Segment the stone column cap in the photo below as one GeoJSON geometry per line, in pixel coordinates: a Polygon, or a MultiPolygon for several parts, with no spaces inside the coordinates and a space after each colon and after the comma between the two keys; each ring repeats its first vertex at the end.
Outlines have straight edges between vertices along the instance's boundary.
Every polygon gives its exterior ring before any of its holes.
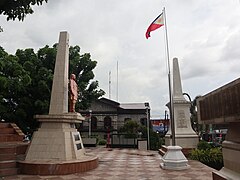
{"type": "Polygon", "coordinates": [[[60,114],[56,114],[40,115],[35,115],[35,118],[40,122],[56,122],[63,123],[61,122],[72,123],[80,123],[84,120],[86,119],[79,113],[70,112],[68,113],[60,114]]]}
{"type": "Polygon", "coordinates": [[[172,150],[181,150],[183,148],[179,146],[167,146],[167,149],[172,150]]]}

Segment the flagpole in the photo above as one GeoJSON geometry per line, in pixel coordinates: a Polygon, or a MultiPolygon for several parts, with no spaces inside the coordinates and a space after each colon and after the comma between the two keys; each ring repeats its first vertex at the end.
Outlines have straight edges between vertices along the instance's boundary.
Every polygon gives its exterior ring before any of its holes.
{"type": "Polygon", "coordinates": [[[170,114],[171,124],[172,140],[172,146],[175,146],[176,145],[175,136],[175,131],[174,118],[174,114],[173,97],[172,93],[171,76],[170,66],[169,53],[168,41],[167,28],[166,17],[165,6],[163,9],[164,24],[165,28],[166,47],[167,53],[168,75],[168,79],[169,91],[169,98],[170,102],[169,104],[170,114]]]}

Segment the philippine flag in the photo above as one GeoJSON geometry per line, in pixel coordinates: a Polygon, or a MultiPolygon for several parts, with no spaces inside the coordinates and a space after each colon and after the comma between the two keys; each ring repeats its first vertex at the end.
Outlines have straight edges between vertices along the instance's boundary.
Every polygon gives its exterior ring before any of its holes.
{"type": "Polygon", "coordinates": [[[147,40],[150,36],[150,32],[155,30],[159,28],[164,25],[163,13],[162,13],[151,23],[146,32],[146,35],[145,33],[147,40]]]}

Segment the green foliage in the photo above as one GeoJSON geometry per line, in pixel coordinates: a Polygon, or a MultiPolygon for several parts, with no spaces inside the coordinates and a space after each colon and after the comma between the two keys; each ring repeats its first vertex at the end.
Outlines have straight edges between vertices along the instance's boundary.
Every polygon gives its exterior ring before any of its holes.
{"type": "Polygon", "coordinates": [[[123,132],[130,135],[135,135],[132,137],[136,137],[138,132],[138,129],[140,126],[137,122],[133,120],[130,120],[125,122],[123,127],[121,127],[119,131],[122,132],[123,132]]]}
{"type": "Polygon", "coordinates": [[[150,149],[152,150],[156,150],[160,149],[163,143],[163,139],[161,138],[160,138],[159,134],[155,132],[151,129],[150,132],[150,149]]]}
{"type": "Polygon", "coordinates": [[[24,20],[24,19],[27,14],[31,14],[34,12],[31,6],[36,5],[42,5],[44,1],[46,2],[49,0],[1,0],[0,3],[0,14],[6,15],[7,16],[7,20],[14,20],[17,18],[19,21],[24,20]]]}
{"type": "MultiPolygon", "coordinates": [[[[57,50],[57,46],[55,44],[51,49],[48,45],[40,49],[35,53],[33,49],[17,50],[15,55],[10,55],[4,51],[4,49],[0,46],[0,118],[1,118],[9,122],[16,122],[24,131],[28,127],[34,130],[37,126],[37,122],[33,118],[34,115],[39,114],[47,114],[49,109],[49,105],[51,92],[53,75],[57,50]]],[[[74,47],[70,47],[70,73],[75,73],[77,77],[77,81],[82,97],[77,104],[78,108],[86,109],[92,101],[104,95],[104,90],[98,90],[98,82],[92,80],[94,77],[93,70],[96,66],[97,62],[90,59],[90,54],[86,54],[80,55],[80,49],[78,45],[74,47]]]]}
{"type": "Polygon", "coordinates": [[[216,169],[219,170],[223,167],[223,159],[222,152],[221,148],[212,148],[208,146],[203,142],[202,142],[198,144],[198,149],[192,150],[190,154],[190,158],[194,160],[197,160],[201,162],[206,165],[216,169]]]}
{"type": "Polygon", "coordinates": [[[119,131],[122,133],[123,133],[127,134],[125,136],[125,138],[137,138],[138,136],[138,129],[140,126],[137,122],[133,120],[130,120],[125,122],[123,127],[121,127],[119,131]]]}
{"type": "MultiPolygon", "coordinates": [[[[141,132],[142,133],[141,137],[145,139],[147,139],[147,128],[146,126],[142,126],[135,121],[133,120],[129,120],[125,122],[123,127],[118,130],[122,133],[126,133],[125,138],[136,138],[140,135],[137,133],[141,132]]],[[[153,150],[158,150],[161,146],[163,143],[162,137],[161,139],[159,135],[159,134],[153,131],[151,127],[149,130],[150,144],[150,149],[153,150]]]]}
{"type": "Polygon", "coordinates": [[[80,98],[77,100],[82,102],[77,104],[76,108],[79,108],[83,110],[87,109],[90,105],[93,100],[97,99],[105,94],[104,90],[98,89],[99,84],[98,81],[93,81],[94,76],[93,69],[96,67],[97,63],[96,61],[92,61],[91,59],[91,55],[88,53],[86,53],[82,55],[80,55],[80,48],[79,46],[69,47],[69,58],[71,59],[69,68],[70,74],[74,73],[76,75],[77,79],[77,83],[79,87],[80,93],[80,98]]]}
{"type": "Polygon", "coordinates": [[[98,145],[106,145],[107,143],[108,142],[104,139],[100,139],[99,141],[98,139],[98,145]]]}
{"type": "Polygon", "coordinates": [[[202,150],[212,149],[211,148],[211,146],[208,142],[204,141],[200,141],[197,146],[197,149],[202,150]]]}

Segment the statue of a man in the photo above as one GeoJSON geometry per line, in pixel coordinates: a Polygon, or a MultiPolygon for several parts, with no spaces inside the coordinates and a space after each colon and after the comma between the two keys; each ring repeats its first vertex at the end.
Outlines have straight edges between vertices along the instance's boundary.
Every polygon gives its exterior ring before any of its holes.
{"type": "Polygon", "coordinates": [[[76,78],[75,74],[71,74],[70,78],[70,82],[68,83],[70,83],[69,87],[70,95],[70,110],[68,111],[72,112],[75,112],[75,105],[77,101],[78,97],[78,87],[76,82],[76,78]]]}

